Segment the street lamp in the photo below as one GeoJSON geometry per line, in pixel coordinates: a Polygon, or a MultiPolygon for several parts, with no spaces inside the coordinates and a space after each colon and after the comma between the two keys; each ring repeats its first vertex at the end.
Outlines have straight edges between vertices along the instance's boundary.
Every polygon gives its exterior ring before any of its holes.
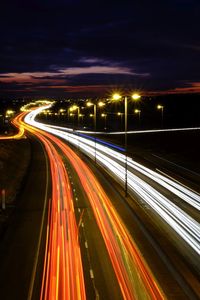
{"type": "MultiPolygon", "coordinates": [[[[72,105],[74,106],[71,106],[70,110],[73,111],[77,110],[77,128],[79,131],[79,123],[80,111],[80,107],[76,105],[72,105]]],[[[77,147],[79,150],[79,132],[77,132],[78,142],[77,147]]],[[[73,119],[73,128],[74,126],[74,117],[73,119]]]]}
{"type": "Polygon", "coordinates": [[[107,114],[103,113],[102,112],[101,117],[104,117],[104,130],[106,130],[107,118],[107,114]]]}
{"type": "Polygon", "coordinates": [[[132,95],[132,99],[135,100],[139,100],[141,97],[139,94],[135,93],[132,95]]]}
{"type": "MultiPolygon", "coordinates": [[[[72,122],[73,126],[73,131],[74,129],[74,113],[70,113],[69,116],[72,117],[73,117],[73,122],[72,120],[73,124],[72,122]]],[[[70,123],[71,123],[71,122],[70,121],[70,123]]]]}
{"type": "Polygon", "coordinates": [[[15,111],[9,109],[9,110],[6,111],[6,117],[12,117],[15,112],[15,111]]]}
{"type": "Polygon", "coordinates": [[[105,106],[105,103],[101,101],[99,103],[98,101],[98,106],[101,107],[105,106]]]}
{"type": "Polygon", "coordinates": [[[140,127],[141,114],[141,110],[137,109],[134,110],[135,114],[138,114],[139,124],[140,127]]]}
{"type": "MultiPolygon", "coordinates": [[[[125,197],[127,197],[128,193],[127,194],[128,189],[127,178],[127,146],[127,124],[128,106],[128,98],[126,95],[124,98],[124,109],[125,119],[124,117],[125,123],[125,197]]],[[[115,93],[112,98],[113,100],[117,101],[121,99],[123,97],[120,94],[116,93],[115,93]]],[[[140,99],[142,97],[137,93],[133,93],[135,94],[132,94],[131,98],[136,101],[140,99]]]]}
{"type": "Polygon", "coordinates": [[[70,111],[72,111],[72,112],[76,110],[77,110],[77,126],[79,130],[79,121],[80,111],[80,107],[76,105],[74,105],[70,107],[70,111]]]}
{"type": "Polygon", "coordinates": [[[119,112],[118,111],[117,116],[119,116],[121,121],[121,132],[122,130],[122,123],[123,117],[123,113],[119,112]]]}
{"type": "Polygon", "coordinates": [[[94,124],[95,140],[95,162],[96,164],[96,129],[97,113],[97,105],[100,107],[102,107],[106,104],[104,102],[100,101],[97,103],[98,104],[91,102],[90,101],[85,104],[89,107],[93,106],[94,110],[94,113],[89,115],[91,116],[89,117],[94,117],[94,124]]]}
{"type": "MultiPolygon", "coordinates": [[[[63,108],[59,109],[59,114],[62,115],[65,111],[65,109],[61,109],[63,108]]],[[[49,112],[48,110],[47,112],[49,112]]]]}
{"type": "Polygon", "coordinates": [[[159,104],[157,106],[158,111],[159,110],[161,110],[161,126],[163,129],[163,120],[164,106],[159,104]]]}
{"type": "MultiPolygon", "coordinates": [[[[81,123],[83,123],[83,117],[84,117],[84,114],[79,114],[79,118],[82,118],[81,120],[81,123]]],[[[84,125],[82,124],[82,125],[84,125]]]]}

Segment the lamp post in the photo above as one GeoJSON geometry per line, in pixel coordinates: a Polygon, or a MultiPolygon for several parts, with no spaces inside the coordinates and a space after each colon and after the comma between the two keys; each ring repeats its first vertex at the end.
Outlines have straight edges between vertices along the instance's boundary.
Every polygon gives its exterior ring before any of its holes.
{"type": "Polygon", "coordinates": [[[84,115],[83,114],[79,114],[79,121],[81,117],[81,121],[83,127],[83,119],[84,115]]]}
{"type": "Polygon", "coordinates": [[[76,105],[73,105],[70,109],[70,111],[74,111],[77,110],[77,126],[79,130],[79,121],[80,111],[80,107],[76,105]]]}
{"type": "Polygon", "coordinates": [[[95,139],[95,147],[94,160],[96,165],[96,104],[95,103],[87,102],[87,106],[89,107],[93,106],[94,110],[94,114],[92,115],[91,113],[90,116],[91,116],[95,119],[93,119],[94,121],[94,125],[95,139]]]}
{"type": "Polygon", "coordinates": [[[74,129],[74,113],[70,113],[69,116],[72,117],[73,117],[73,124],[72,122],[73,126],[73,131],[74,129]]]}
{"type": "MultiPolygon", "coordinates": [[[[127,166],[127,127],[128,105],[128,98],[126,95],[124,98],[124,104],[125,124],[124,123],[125,131],[125,197],[127,197],[128,193],[128,182],[127,177],[128,173],[127,166]]],[[[117,101],[121,99],[122,98],[120,94],[116,93],[115,93],[112,98],[113,100],[117,101]]],[[[135,93],[134,93],[131,98],[134,100],[139,100],[141,96],[139,94],[135,93]]]]}
{"type": "MultiPolygon", "coordinates": [[[[63,108],[59,109],[59,117],[61,117],[65,111],[65,109],[61,109],[63,108]]],[[[48,110],[47,113],[49,112],[48,110]]]]}
{"type": "Polygon", "coordinates": [[[121,132],[122,130],[122,123],[123,117],[123,113],[119,112],[116,114],[120,117],[121,123],[121,132]]]}
{"type": "Polygon", "coordinates": [[[141,117],[141,110],[137,109],[134,110],[135,114],[138,114],[139,125],[140,127],[141,117]]]}
{"type": "MultiPolygon", "coordinates": [[[[74,105],[69,109],[72,111],[78,110],[77,111],[77,129],[79,129],[79,123],[80,111],[80,107],[76,105],[74,105]]],[[[78,142],[77,147],[79,150],[79,131],[77,134],[78,138],[78,142]]],[[[74,117],[73,120],[74,122],[74,117]]],[[[74,128],[74,125],[73,126],[74,128]]]]}
{"type": "Polygon", "coordinates": [[[101,117],[104,117],[104,130],[106,130],[107,120],[107,114],[103,113],[102,112],[101,117]]]}
{"type": "MultiPolygon", "coordinates": [[[[94,110],[94,114],[93,115],[91,114],[89,115],[94,117],[94,124],[95,140],[95,152],[94,157],[95,163],[96,165],[96,129],[97,113],[97,104],[95,103],[89,102],[88,101],[86,105],[89,107],[93,106],[94,110]]],[[[102,107],[106,104],[105,103],[100,101],[99,103],[98,101],[98,106],[101,107],[102,107]]]]}
{"type": "Polygon", "coordinates": [[[159,104],[157,106],[158,111],[159,110],[161,110],[161,126],[163,129],[163,118],[164,110],[164,106],[159,104]]]}

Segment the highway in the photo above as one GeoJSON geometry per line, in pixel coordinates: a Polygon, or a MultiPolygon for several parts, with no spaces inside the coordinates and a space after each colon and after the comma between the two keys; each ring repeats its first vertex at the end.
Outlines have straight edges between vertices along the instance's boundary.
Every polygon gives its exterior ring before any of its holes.
{"type": "Polygon", "coordinates": [[[124,175],[124,154],[118,151],[111,145],[106,145],[73,133],[56,126],[49,126],[35,121],[36,115],[47,107],[41,107],[28,113],[23,113],[14,120],[15,127],[20,128],[19,133],[29,132],[37,138],[44,147],[49,163],[49,176],[51,176],[51,192],[48,196],[46,215],[42,222],[43,229],[39,236],[40,243],[36,256],[43,253],[39,262],[35,263],[29,287],[28,299],[37,299],[40,293],[40,299],[170,299],[198,299],[199,249],[199,194],[171,178],[144,166],[128,158],[128,184],[130,197],[125,199],[123,195],[124,175]],[[93,165],[91,159],[96,155],[98,166],[93,165]],[[68,146],[69,141],[73,146],[68,146]],[[102,170],[106,171],[103,176],[102,170]]]}
{"type": "MultiPolygon", "coordinates": [[[[182,242],[176,244],[177,246],[182,252],[185,247],[184,253],[189,250],[187,257],[192,265],[193,265],[198,258],[199,261],[199,225],[198,214],[194,211],[199,209],[199,194],[176,182],[133,161],[132,159],[128,158],[128,164],[129,168],[128,177],[128,183],[130,191],[135,194],[147,205],[151,207],[153,212],[157,214],[161,218],[163,223],[169,225],[169,230],[173,229],[172,233],[172,239],[177,239],[182,242]],[[183,201],[193,208],[194,210],[193,216],[189,216],[187,207],[181,208],[183,201]],[[182,199],[177,206],[177,201],[172,202],[171,199],[182,199]],[[158,185],[162,187],[162,194],[158,190],[158,185]],[[176,198],[171,196],[172,193],[176,198]]],[[[96,149],[97,161],[101,163],[119,182],[123,183],[124,177],[124,169],[123,165],[124,159],[124,155],[100,144],[96,142],[96,149]]],[[[29,115],[29,119],[24,119],[31,124],[42,129],[52,133],[75,144],[90,156],[94,156],[94,141],[84,138],[80,136],[74,135],[69,132],[63,132],[62,127],[61,129],[49,127],[34,121],[35,117],[39,111],[37,112],[33,112],[29,115]]]]}
{"type": "MultiPolygon", "coordinates": [[[[200,196],[199,194],[164,176],[145,167],[129,158],[128,159],[128,185],[131,190],[136,193],[161,216],[198,254],[200,254],[200,247],[199,224],[185,212],[166,197],[161,194],[149,184],[147,182],[151,180],[165,188],[168,192],[172,193],[199,211],[200,207],[200,196]],[[133,170],[137,171],[137,175],[134,174],[133,170]],[[142,179],[145,175],[145,182],[143,179],[142,179]],[[143,176],[138,176],[138,173],[143,176]]],[[[124,166],[125,156],[114,150],[100,144],[96,142],[97,161],[103,164],[104,168],[108,169],[119,181],[124,182],[125,174],[124,166]]],[[[75,135],[71,136],[70,133],[64,133],[58,129],[49,128],[49,127],[38,123],[33,120],[31,123],[47,131],[55,134],[74,144],[78,144],[80,148],[87,152],[90,156],[94,156],[94,148],[95,144],[94,141],[75,135]]],[[[29,119],[34,119],[38,112],[33,112],[29,119]]],[[[27,123],[27,116],[26,121],[27,123]]]]}
{"type": "MultiPolygon", "coordinates": [[[[72,192],[69,184],[69,180],[63,163],[54,146],[40,133],[30,127],[22,125],[22,118],[24,114],[22,113],[20,117],[16,120],[16,125],[19,127],[23,126],[28,131],[35,135],[37,139],[41,141],[45,148],[49,159],[52,185],[51,200],[49,203],[48,214],[48,219],[46,237],[46,245],[43,274],[40,299],[86,299],[82,264],[79,244],[78,241],[78,229],[76,223],[72,198],[72,192]]],[[[29,298],[32,299],[32,293],[30,290],[29,298]]]]}
{"type": "MultiPolygon", "coordinates": [[[[163,294],[139,252],[137,247],[123,223],[121,219],[115,210],[110,200],[98,182],[93,174],[84,162],[68,147],[59,139],[48,133],[41,132],[39,129],[32,129],[28,126],[24,125],[25,128],[33,133],[46,143],[46,138],[58,146],[63,153],[68,159],[75,170],[84,189],[92,209],[97,224],[102,236],[119,286],[121,290],[122,297],[125,299],[134,299],[134,297],[156,299],[163,299],[163,294]]],[[[75,289],[77,287],[77,280],[72,280],[75,289]]],[[[72,262],[77,258],[75,254],[75,257],[70,257],[72,262]]],[[[55,295],[59,294],[55,286],[55,295]]],[[[49,236],[52,228],[50,228],[47,236],[49,236]]],[[[59,286],[59,279],[57,275],[56,277],[58,281],[57,285],[59,286]]],[[[49,292],[49,285],[44,284],[47,287],[49,292]]],[[[52,259],[55,259],[55,255],[52,255],[52,259]]],[[[43,298],[43,287],[42,289],[42,300],[43,298]]],[[[46,258],[45,260],[45,270],[46,268],[46,258]]],[[[54,210],[53,204],[51,210],[54,210]]],[[[56,245],[54,249],[58,249],[56,245]]],[[[76,243],[78,240],[76,236],[76,243]]],[[[74,230],[71,226],[72,231],[74,230]]],[[[66,249],[67,252],[70,251],[66,249]]],[[[44,276],[45,278],[49,276],[44,276]]]]}

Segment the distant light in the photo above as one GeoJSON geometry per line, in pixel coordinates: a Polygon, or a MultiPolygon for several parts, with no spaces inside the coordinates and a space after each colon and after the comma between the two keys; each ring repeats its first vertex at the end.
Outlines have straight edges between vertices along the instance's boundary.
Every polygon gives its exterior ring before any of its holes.
{"type": "Polygon", "coordinates": [[[135,93],[132,95],[132,99],[135,100],[139,100],[141,97],[139,94],[135,93]]]}
{"type": "Polygon", "coordinates": [[[163,109],[163,105],[157,105],[157,109],[163,109]]]}
{"type": "Polygon", "coordinates": [[[123,114],[120,112],[118,112],[117,115],[120,116],[123,114]]]}
{"type": "Polygon", "coordinates": [[[7,110],[6,113],[6,115],[10,115],[14,114],[14,111],[12,110],[7,110]]]}
{"type": "Polygon", "coordinates": [[[86,106],[87,105],[89,107],[93,105],[93,103],[91,102],[87,102],[86,106]]]}
{"type": "Polygon", "coordinates": [[[102,107],[106,104],[104,102],[100,101],[98,104],[99,107],[102,107]]]}
{"type": "Polygon", "coordinates": [[[78,109],[78,106],[77,105],[73,105],[72,108],[74,110],[78,109]]]}
{"type": "Polygon", "coordinates": [[[95,115],[91,114],[88,116],[92,117],[95,115]]]}
{"type": "Polygon", "coordinates": [[[101,115],[102,117],[106,117],[108,115],[103,113],[101,115]]]}
{"type": "Polygon", "coordinates": [[[117,100],[121,99],[121,95],[117,93],[113,94],[112,98],[113,100],[117,100]]]}
{"type": "Polygon", "coordinates": [[[134,112],[136,113],[140,113],[142,111],[138,109],[135,109],[134,112]]]}

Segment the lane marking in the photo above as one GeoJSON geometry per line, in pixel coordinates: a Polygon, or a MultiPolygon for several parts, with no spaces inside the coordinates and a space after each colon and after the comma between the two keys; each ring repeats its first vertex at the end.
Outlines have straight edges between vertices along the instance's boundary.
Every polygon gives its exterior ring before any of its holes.
{"type": "Polygon", "coordinates": [[[93,279],[94,279],[94,274],[92,269],[90,269],[90,278],[93,279]]]}

